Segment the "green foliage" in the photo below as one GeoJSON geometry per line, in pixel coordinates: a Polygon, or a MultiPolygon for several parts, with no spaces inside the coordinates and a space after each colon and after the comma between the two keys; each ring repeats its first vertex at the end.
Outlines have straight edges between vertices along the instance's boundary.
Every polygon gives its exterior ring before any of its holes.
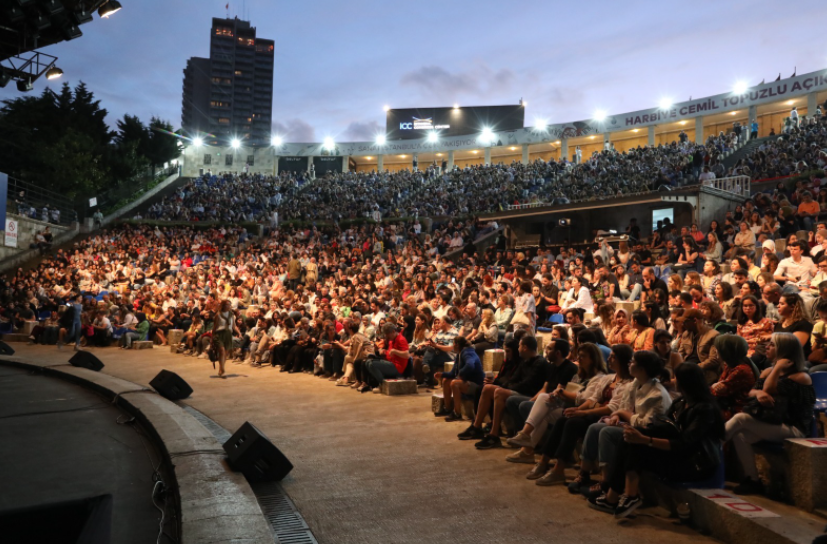
{"type": "Polygon", "coordinates": [[[117,187],[131,185],[151,167],[161,166],[179,155],[177,139],[164,131],[172,131],[170,124],[153,117],[148,128],[136,117],[127,115],[117,122],[117,131],[111,131],[106,122],[107,112],[82,81],[73,89],[65,83],[57,93],[48,88],[38,96],[29,96],[3,101],[0,110],[0,159],[4,171],[15,177],[32,182],[65,195],[70,199],[77,200],[117,187]]]}

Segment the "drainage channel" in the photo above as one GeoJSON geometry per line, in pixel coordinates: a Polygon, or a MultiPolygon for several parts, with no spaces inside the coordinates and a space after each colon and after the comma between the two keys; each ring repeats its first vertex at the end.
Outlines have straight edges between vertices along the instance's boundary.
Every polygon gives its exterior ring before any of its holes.
{"type": "MultiPolygon", "coordinates": [[[[276,544],[318,544],[307,524],[293,503],[278,482],[262,482],[250,484],[262,511],[273,531],[276,544]]],[[[190,406],[181,404],[182,407],[208,429],[221,444],[225,443],[231,436],[229,432],[206,415],[190,406]]]]}

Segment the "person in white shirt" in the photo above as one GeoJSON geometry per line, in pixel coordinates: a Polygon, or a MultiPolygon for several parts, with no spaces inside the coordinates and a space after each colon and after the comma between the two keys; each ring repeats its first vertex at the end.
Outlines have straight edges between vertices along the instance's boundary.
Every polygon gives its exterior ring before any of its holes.
{"type": "Polygon", "coordinates": [[[787,246],[791,256],[780,261],[775,273],[774,278],[778,281],[783,281],[788,283],[784,286],[790,285],[794,286],[798,290],[804,286],[805,290],[801,291],[802,295],[806,293],[806,288],[817,272],[816,266],[810,257],[803,256],[803,252],[804,242],[794,242],[787,246]]]}
{"type": "Polygon", "coordinates": [[[580,277],[574,276],[571,281],[572,286],[569,290],[565,301],[562,307],[562,310],[566,310],[572,308],[580,308],[588,312],[593,311],[594,307],[594,304],[589,291],[587,287],[583,285],[582,281],[580,277]]]}
{"type": "Polygon", "coordinates": [[[797,107],[795,106],[794,105],[790,113],[790,119],[792,123],[793,126],[797,128],[799,125],[799,114],[797,111],[797,107]]]}
{"type": "Polygon", "coordinates": [[[713,181],[716,177],[714,173],[710,171],[709,167],[704,167],[703,172],[700,174],[698,179],[700,183],[705,186],[711,186],[713,181]]]}

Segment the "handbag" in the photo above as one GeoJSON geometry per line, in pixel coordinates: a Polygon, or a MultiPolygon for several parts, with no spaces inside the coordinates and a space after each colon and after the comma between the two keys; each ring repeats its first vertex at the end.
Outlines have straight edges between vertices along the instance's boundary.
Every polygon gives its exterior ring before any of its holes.
{"type": "Polygon", "coordinates": [[[531,320],[525,312],[515,312],[515,313],[510,323],[512,325],[521,325],[528,326],[531,324],[531,320]]]}
{"type": "Polygon", "coordinates": [[[744,406],[743,411],[757,420],[766,423],[774,425],[781,425],[787,420],[788,408],[788,398],[784,396],[774,396],[775,403],[771,406],[766,406],[762,404],[754,397],[744,406]]]}
{"type": "Polygon", "coordinates": [[[641,429],[641,433],[651,438],[666,439],[673,439],[679,437],[681,433],[680,429],[675,421],[666,416],[661,414],[662,415],[656,415],[650,423],[645,428],[641,429]]]}

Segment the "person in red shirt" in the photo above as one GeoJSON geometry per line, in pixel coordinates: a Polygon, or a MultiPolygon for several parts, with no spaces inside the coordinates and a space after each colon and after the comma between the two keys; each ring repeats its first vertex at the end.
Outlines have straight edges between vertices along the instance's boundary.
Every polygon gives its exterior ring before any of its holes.
{"type": "MultiPolygon", "coordinates": [[[[385,380],[401,378],[406,369],[410,358],[408,342],[398,330],[394,323],[387,323],[381,328],[385,340],[384,347],[378,352],[382,359],[370,359],[365,363],[367,371],[376,385],[374,392],[379,392],[378,385],[385,380]]],[[[369,388],[364,388],[360,391],[365,392],[369,388]]]]}

